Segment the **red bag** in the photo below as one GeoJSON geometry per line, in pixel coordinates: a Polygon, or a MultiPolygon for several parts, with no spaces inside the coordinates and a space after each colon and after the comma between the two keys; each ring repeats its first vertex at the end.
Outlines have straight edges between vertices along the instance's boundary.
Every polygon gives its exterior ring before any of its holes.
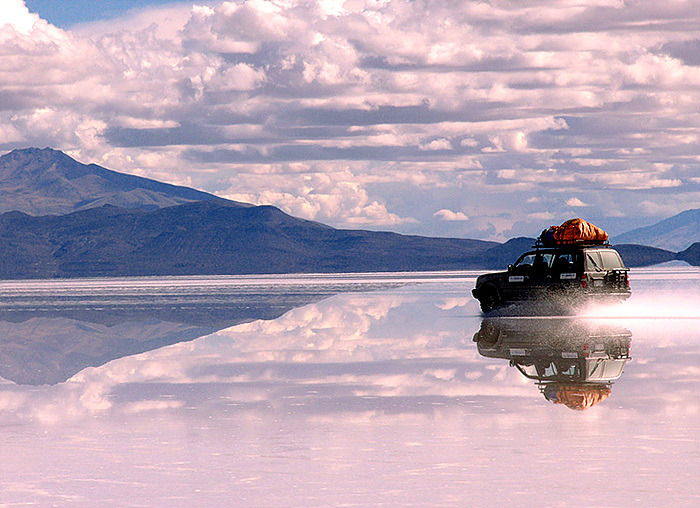
{"type": "Polygon", "coordinates": [[[556,404],[563,404],[572,409],[583,411],[601,402],[609,397],[611,393],[611,388],[607,385],[571,385],[563,384],[558,387],[556,400],[551,400],[556,404]]]}
{"type": "Polygon", "coordinates": [[[580,218],[576,218],[568,220],[559,226],[552,226],[547,233],[551,235],[557,243],[561,244],[580,243],[602,243],[608,240],[608,234],[602,229],[580,218]]]}

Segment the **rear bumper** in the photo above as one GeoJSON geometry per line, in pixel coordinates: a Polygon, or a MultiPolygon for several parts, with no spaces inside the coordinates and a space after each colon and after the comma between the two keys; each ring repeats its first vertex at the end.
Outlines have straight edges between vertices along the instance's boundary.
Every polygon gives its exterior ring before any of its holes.
{"type": "Polygon", "coordinates": [[[598,299],[596,298],[604,299],[608,298],[621,299],[628,299],[631,295],[631,291],[628,289],[600,289],[598,290],[590,288],[581,294],[584,296],[593,299],[598,299]]]}

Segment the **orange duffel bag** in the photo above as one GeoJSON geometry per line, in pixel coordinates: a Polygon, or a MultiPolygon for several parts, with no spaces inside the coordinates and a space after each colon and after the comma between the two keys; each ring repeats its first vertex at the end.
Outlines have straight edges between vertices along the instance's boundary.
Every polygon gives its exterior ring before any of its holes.
{"type": "Polygon", "coordinates": [[[560,244],[579,243],[602,243],[608,240],[608,234],[602,229],[580,218],[577,218],[568,220],[559,226],[552,226],[540,237],[546,243],[551,243],[552,239],[556,243],[560,244]]]}

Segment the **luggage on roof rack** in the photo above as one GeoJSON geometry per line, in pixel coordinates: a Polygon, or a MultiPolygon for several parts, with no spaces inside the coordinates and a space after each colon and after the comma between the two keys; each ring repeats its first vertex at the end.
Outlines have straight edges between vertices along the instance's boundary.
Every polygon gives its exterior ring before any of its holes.
{"type": "Polygon", "coordinates": [[[608,239],[608,234],[602,229],[580,218],[577,218],[568,220],[559,226],[552,226],[548,229],[543,231],[538,238],[538,243],[544,246],[575,244],[604,244],[608,239]]]}

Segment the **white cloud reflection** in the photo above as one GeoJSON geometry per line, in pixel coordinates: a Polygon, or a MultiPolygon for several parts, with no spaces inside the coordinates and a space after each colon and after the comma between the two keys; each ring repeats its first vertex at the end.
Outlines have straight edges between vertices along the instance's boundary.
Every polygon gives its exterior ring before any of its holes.
{"type": "MultiPolygon", "coordinates": [[[[85,507],[106,499],[118,504],[140,503],[221,506],[235,498],[257,505],[334,505],[343,503],[399,505],[408,495],[419,504],[457,504],[466,498],[489,504],[538,496],[584,506],[593,497],[624,506],[636,492],[656,504],[678,504],[698,493],[686,467],[696,453],[695,436],[700,429],[697,312],[665,315],[673,306],[671,287],[692,299],[697,296],[697,270],[633,270],[634,291],[628,314],[619,310],[593,322],[601,326],[617,324],[632,330],[632,357],[609,399],[581,413],[545,401],[537,387],[503,359],[480,357],[472,337],[482,323],[474,301],[464,295],[474,278],[451,279],[371,293],[347,293],[295,309],[274,320],[242,324],[190,342],[183,342],[82,370],[66,382],[53,386],[27,386],[0,382],[0,430],[5,444],[0,455],[6,465],[0,483],[4,502],[68,502],[85,507]],[[507,489],[487,489],[495,474],[508,478],[507,489]],[[656,313],[642,319],[638,313],[654,308],[656,313]]],[[[17,347],[17,337],[0,345],[0,359],[6,364],[8,348],[17,347]]],[[[6,322],[1,334],[8,339],[12,326],[6,322]]],[[[58,342],[52,340],[44,340],[44,353],[58,342]]],[[[121,335],[129,327],[117,325],[114,332],[121,335]]]]}
{"type": "MultiPolygon", "coordinates": [[[[503,360],[480,357],[472,337],[481,324],[475,301],[451,292],[453,288],[443,282],[440,292],[424,291],[419,287],[372,293],[350,293],[292,310],[277,319],[238,325],[202,338],[115,360],[101,366],[84,369],[64,383],[32,389],[7,383],[0,385],[0,421],[33,421],[51,425],[102,415],[120,418],[130,414],[180,414],[192,410],[230,411],[235,413],[292,411],[310,415],[326,413],[404,411],[411,413],[433,411],[438,407],[464,408],[476,404],[514,412],[513,418],[521,418],[520,410],[542,411],[550,407],[534,384],[503,360]],[[526,398],[522,406],[512,399],[526,398]]],[[[676,308],[671,301],[667,307],[654,303],[659,319],[640,320],[636,315],[646,307],[650,294],[637,288],[634,299],[604,315],[605,320],[618,320],[633,331],[633,361],[614,388],[615,405],[600,404],[592,412],[609,411],[618,406],[634,412],[638,394],[646,399],[644,411],[675,411],[684,404],[692,414],[692,390],[698,382],[695,349],[699,340],[693,326],[695,315],[685,316],[670,333],[663,309],[676,308]],[[669,386],[681,387],[672,397],[663,395],[669,386]]],[[[133,325],[112,327],[91,325],[86,333],[134,335],[133,325]]],[[[164,323],[148,332],[155,338],[161,332],[182,334],[175,325],[164,323]]],[[[634,283],[643,287],[647,278],[658,287],[654,272],[638,271],[634,283]]],[[[693,273],[680,270],[677,281],[693,281],[693,273]]],[[[55,320],[53,332],[35,324],[37,332],[60,334],[55,320]]],[[[6,323],[4,335],[12,338],[12,327],[6,323]]],[[[87,338],[79,338],[77,344],[85,343],[87,338]]],[[[50,352],[41,352],[50,361],[50,352]]]]}

